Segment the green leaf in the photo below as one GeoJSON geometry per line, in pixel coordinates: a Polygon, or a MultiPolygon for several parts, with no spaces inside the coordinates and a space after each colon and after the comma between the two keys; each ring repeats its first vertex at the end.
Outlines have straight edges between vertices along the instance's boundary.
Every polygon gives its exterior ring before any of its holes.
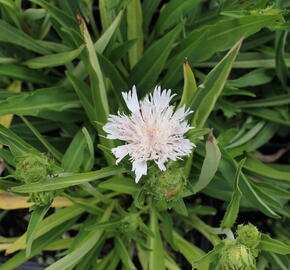
{"type": "Polygon", "coordinates": [[[234,61],[237,55],[241,45],[242,39],[236,43],[233,47],[227,54],[219,63],[207,76],[201,87],[194,97],[193,99],[191,108],[195,111],[193,118],[193,125],[195,124],[199,127],[203,127],[206,121],[214,107],[218,98],[220,95],[223,89],[232,67],[234,61]]]}
{"type": "MultiPolygon", "coordinates": [[[[193,261],[197,261],[198,260],[203,256],[205,255],[204,251],[203,251],[199,248],[186,240],[180,235],[175,231],[173,232],[174,242],[174,243],[179,252],[183,255],[190,264],[192,264],[193,261]]],[[[207,270],[209,269],[209,265],[208,263],[204,263],[200,265],[199,265],[197,269],[200,270],[207,270]]]]}
{"type": "Polygon", "coordinates": [[[97,52],[101,54],[101,52],[102,54],[109,43],[117,29],[121,21],[123,15],[123,11],[120,11],[119,13],[111,24],[101,36],[95,43],[94,46],[97,52]]]}
{"type": "Polygon", "coordinates": [[[38,150],[37,150],[9,129],[5,128],[4,126],[0,125],[0,144],[2,144],[8,146],[12,153],[14,157],[21,156],[29,152],[29,153],[33,152],[34,153],[39,153],[38,150]]]}
{"type": "Polygon", "coordinates": [[[175,211],[179,214],[183,215],[184,216],[188,216],[188,212],[185,204],[183,200],[184,199],[180,199],[178,200],[177,200],[173,202],[172,201],[172,206],[174,210],[175,211]]]}
{"type": "Polygon", "coordinates": [[[129,77],[129,85],[136,85],[139,92],[142,95],[146,94],[149,89],[154,86],[155,83],[164,66],[166,60],[171,50],[176,37],[180,32],[184,24],[179,24],[172,30],[163,37],[157,41],[148,49],[146,51],[143,56],[140,60],[134,67],[129,77]],[[146,73],[143,71],[146,70],[146,73]]]}
{"type": "Polygon", "coordinates": [[[152,208],[150,212],[150,229],[153,233],[155,237],[149,237],[149,247],[152,251],[149,252],[149,265],[148,270],[157,270],[155,269],[161,270],[165,270],[165,266],[164,253],[163,246],[159,230],[159,227],[157,215],[155,208],[152,208]]]}
{"type": "MultiPolygon", "coordinates": [[[[65,208],[64,208],[52,214],[47,217],[42,221],[36,236],[37,238],[58,227],[59,225],[61,228],[64,223],[81,215],[85,210],[78,206],[73,206],[65,208]]],[[[26,237],[27,233],[25,233],[19,237],[6,251],[7,254],[10,254],[26,247],[26,237]]]]}
{"type": "Polygon", "coordinates": [[[261,131],[265,124],[265,121],[259,121],[255,126],[251,127],[251,128],[248,132],[244,134],[240,137],[233,141],[231,141],[231,143],[225,147],[225,149],[229,149],[234,148],[246,143],[252,139],[253,137],[257,135],[259,131],[261,131]]]}
{"type": "Polygon", "coordinates": [[[276,50],[275,57],[276,72],[277,76],[285,89],[287,89],[287,80],[289,75],[289,71],[286,64],[285,57],[285,47],[287,43],[287,39],[288,31],[276,31],[275,50],[276,50]]]}
{"type": "Polygon", "coordinates": [[[126,248],[124,243],[123,242],[120,237],[117,236],[115,239],[115,247],[118,253],[123,264],[127,269],[131,270],[135,270],[137,269],[132,261],[128,252],[126,248]]]}
{"type": "Polygon", "coordinates": [[[36,40],[35,40],[28,35],[14,27],[9,24],[3,20],[0,20],[0,40],[2,41],[6,41],[17,45],[34,52],[41,54],[48,54],[51,52],[50,51],[46,49],[36,40]]]}
{"type": "Polygon", "coordinates": [[[54,78],[37,71],[26,68],[27,67],[11,64],[0,64],[0,75],[5,76],[7,76],[11,78],[18,79],[22,81],[36,83],[43,85],[51,85],[55,83],[56,81],[54,78]]]}
{"type": "Polygon", "coordinates": [[[152,18],[154,14],[154,13],[157,9],[160,4],[161,0],[153,0],[155,1],[149,0],[144,0],[142,3],[143,21],[143,25],[145,32],[148,32],[149,25],[152,18]]]}
{"type": "Polygon", "coordinates": [[[117,176],[114,177],[108,180],[100,182],[101,183],[97,186],[100,188],[114,191],[127,194],[133,194],[137,191],[138,187],[138,185],[130,178],[128,178],[117,176]]]}
{"type": "Polygon", "coordinates": [[[165,4],[165,7],[161,9],[161,12],[156,24],[156,28],[159,33],[161,33],[180,22],[187,14],[192,13],[193,13],[196,8],[200,4],[201,0],[192,1],[190,0],[184,0],[181,2],[178,0],[174,0],[165,4]]]}
{"type": "Polygon", "coordinates": [[[201,170],[198,180],[193,187],[194,192],[196,193],[200,191],[206,187],[214,177],[219,165],[221,157],[221,153],[218,146],[218,142],[217,141],[213,135],[212,130],[206,142],[206,154],[201,170]]]}
{"type": "Polygon", "coordinates": [[[22,117],[21,118],[26,125],[33,133],[38,139],[46,148],[54,157],[55,158],[59,161],[63,160],[62,159],[62,153],[60,152],[45,139],[41,134],[26,118],[22,117]]]}
{"type": "MultiPolygon", "coordinates": [[[[79,261],[97,244],[104,232],[105,231],[97,229],[87,233],[85,240],[74,250],[70,253],[59,260],[48,267],[45,269],[50,270],[64,270],[68,269],[73,266],[79,261]]],[[[111,214],[114,207],[114,202],[110,205],[109,205],[100,219],[101,222],[107,221],[109,218],[111,214]]]]}
{"type": "Polygon", "coordinates": [[[273,79],[273,76],[270,75],[267,69],[263,68],[259,69],[257,69],[253,71],[249,72],[243,76],[235,80],[233,80],[229,81],[230,85],[232,85],[235,87],[241,88],[244,87],[262,85],[268,83],[273,79]]]}
{"type": "Polygon", "coordinates": [[[135,39],[139,39],[129,51],[129,61],[131,69],[136,65],[142,56],[143,52],[143,40],[142,19],[143,21],[142,15],[142,11],[141,4],[140,0],[131,0],[127,6],[127,36],[128,40],[135,39]]]}
{"type": "Polygon", "coordinates": [[[270,167],[258,160],[253,158],[249,157],[245,163],[244,167],[248,170],[256,173],[263,176],[268,177],[279,180],[290,181],[290,173],[284,172],[270,167]]]}
{"type": "Polygon", "coordinates": [[[6,99],[0,102],[0,115],[12,114],[23,115],[28,115],[37,116],[42,110],[46,110],[61,111],[66,109],[70,107],[76,107],[79,103],[78,99],[74,93],[68,90],[63,88],[56,87],[54,88],[48,88],[40,89],[36,90],[31,93],[21,93],[6,99]]]}
{"type": "Polygon", "coordinates": [[[197,90],[196,82],[195,77],[190,67],[188,60],[186,59],[183,64],[184,82],[183,92],[181,100],[179,104],[178,108],[182,107],[184,104],[187,108],[190,104],[190,102],[192,99],[197,90]]]}
{"type": "Polygon", "coordinates": [[[15,192],[26,193],[34,192],[47,191],[65,188],[71,186],[77,185],[91,181],[100,179],[108,177],[114,175],[123,173],[126,171],[122,168],[118,168],[114,166],[110,166],[112,167],[107,167],[99,170],[85,173],[81,173],[64,176],[60,176],[48,179],[43,180],[36,183],[27,184],[17,187],[10,189],[15,192]]]}
{"type": "Polygon", "coordinates": [[[85,43],[87,54],[86,61],[89,65],[91,69],[91,75],[90,77],[92,81],[93,86],[91,87],[92,93],[92,98],[93,104],[97,111],[98,117],[98,121],[105,122],[107,118],[109,110],[106,92],[106,89],[103,76],[99,62],[94,45],[92,41],[86,25],[83,19],[80,18],[80,24],[81,32],[85,41],[85,43]]]}
{"type": "Polygon", "coordinates": [[[69,15],[64,11],[58,8],[54,5],[46,1],[42,0],[29,0],[32,2],[37,4],[46,9],[51,16],[60,24],[69,28],[73,28],[77,29],[78,26],[77,21],[77,20],[69,15]]]}
{"type": "Polygon", "coordinates": [[[31,253],[32,244],[36,236],[36,234],[44,217],[48,210],[49,210],[50,206],[45,206],[43,207],[39,207],[34,210],[33,211],[30,217],[28,226],[27,230],[26,247],[26,257],[28,257],[32,254],[31,253]]]}
{"type": "Polygon", "coordinates": [[[231,200],[227,207],[225,214],[221,223],[221,227],[224,228],[231,228],[234,224],[237,218],[239,210],[240,202],[241,196],[242,198],[242,193],[240,190],[239,186],[239,182],[241,171],[244,165],[244,163],[246,159],[244,159],[239,162],[235,177],[234,182],[233,192],[231,200]]]}
{"type": "Polygon", "coordinates": [[[268,107],[277,106],[286,105],[290,103],[290,94],[287,94],[283,95],[276,95],[272,97],[268,97],[261,99],[251,100],[246,102],[244,101],[235,103],[235,105],[236,105],[241,108],[249,108],[268,107]]]}
{"type": "Polygon", "coordinates": [[[261,240],[259,246],[256,248],[263,250],[272,252],[284,255],[286,255],[290,254],[290,246],[286,244],[281,241],[274,239],[269,236],[265,234],[262,234],[261,236],[261,240]]]}
{"type": "Polygon", "coordinates": [[[224,244],[222,243],[221,243],[214,247],[214,249],[209,252],[204,256],[200,259],[196,261],[192,262],[192,265],[193,269],[197,269],[197,266],[204,263],[210,263],[214,261],[218,258],[218,256],[222,249],[224,244]]]}
{"type": "Polygon", "coordinates": [[[73,60],[77,57],[78,57],[84,48],[84,45],[81,45],[80,47],[74,50],[67,52],[60,53],[56,54],[52,54],[38,57],[25,61],[23,64],[33,69],[39,69],[43,68],[52,67],[63,65],[73,60]]]}
{"type": "Polygon", "coordinates": [[[12,270],[17,269],[17,267],[21,265],[30,258],[38,254],[44,249],[46,248],[65,233],[78,220],[74,219],[71,220],[64,223],[60,226],[54,228],[51,232],[44,235],[35,240],[34,245],[33,245],[30,257],[28,259],[25,255],[25,250],[21,251],[1,265],[1,270],[12,270]]]}
{"type": "MultiPolygon", "coordinates": [[[[208,59],[215,53],[220,51],[224,51],[230,48],[245,35],[249,36],[257,32],[264,27],[270,27],[281,24],[283,22],[283,18],[281,14],[253,14],[251,15],[247,15],[240,18],[236,18],[220,20],[215,23],[206,24],[192,31],[176,46],[172,52],[172,56],[171,61],[168,62],[167,66],[169,69],[164,79],[164,85],[169,86],[176,85],[181,78],[181,69],[176,68],[186,56],[191,63],[199,63],[208,59]]],[[[263,63],[260,67],[265,67],[263,63]]]]}
{"type": "Polygon", "coordinates": [[[84,135],[81,130],[79,130],[74,137],[66,151],[63,157],[62,162],[62,166],[66,173],[67,172],[79,172],[82,162],[83,162],[85,145],[86,145],[85,139],[84,135]]]}
{"type": "MultiPolygon", "coordinates": [[[[241,172],[241,176],[243,181],[240,182],[240,187],[244,199],[245,197],[247,201],[247,205],[254,207],[258,209],[265,214],[273,218],[279,218],[279,217],[265,202],[255,191],[250,182],[245,175],[241,172]]],[[[223,157],[220,164],[219,169],[223,175],[224,178],[228,180],[228,182],[232,183],[232,179],[234,179],[234,176],[238,166],[237,163],[221,145],[220,148],[223,157]]],[[[244,163],[244,168],[246,168],[246,166],[244,163]]]]}

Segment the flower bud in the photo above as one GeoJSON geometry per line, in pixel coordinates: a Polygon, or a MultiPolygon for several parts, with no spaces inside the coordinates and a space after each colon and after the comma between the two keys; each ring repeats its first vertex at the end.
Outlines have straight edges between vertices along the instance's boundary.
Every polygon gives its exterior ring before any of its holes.
{"type": "Polygon", "coordinates": [[[34,203],[34,205],[32,208],[32,209],[35,207],[40,207],[44,206],[49,205],[51,204],[54,198],[55,194],[55,192],[53,191],[46,191],[42,192],[39,192],[31,193],[30,197],[28,201],[34,203]]]}
{"type": "Polygon", "coordinates": [[[48,158],[44,155],[38,155],[29,153],[19,158],[18,159],[16,167],[16,177],[26,183],[33,183],[46,178],[50,173],[50,164],[48,158]]]}
{"type": "Polygon", "coordinates": [[[153,168],[149,170],[148,179],[145,184],[145,190],[153,195],[155,199],[160,200],[171,201],[179,199],[184,188],[186,182],[184,177],[183,172],[178,162],[173,162],[169,164],[168,163],[168,167],[166,171],[162,171],[153,168]]]}
{"type": "Polygon", "coordinates": [[[138,215],[134,214],[126,214],[122,219],[121,225],[120,225],[119,229],[120,231],[125,233],[128,232],[132,232],[136,230],[138,226],[138,215]]]}
{"type": "Polygon", "coordinates": [[[242,244],[250,248],[254,248],[257,247],[260,241],[261,234],[255,226],[251,224],[247,224],[249,225],[239,225],[237,231],[237,241],[242,244]]]}
{"type": "Polygon", "coordinates": [[[226,244],[221,254],[220,262],[219,262],[222,267],[222,269],[231,270],[252,270],[256,269],[255,264],[256,266],[255,256],[251,253],[251,249],[244,245],[237,243],[236,240],[228,240],[227,238],[226,244]]]}

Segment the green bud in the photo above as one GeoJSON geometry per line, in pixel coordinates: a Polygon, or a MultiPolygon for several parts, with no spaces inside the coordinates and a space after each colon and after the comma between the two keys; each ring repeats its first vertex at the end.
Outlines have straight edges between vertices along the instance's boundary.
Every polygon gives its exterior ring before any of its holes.
{"type": "Polygon", "coordinates": [[[149,170],[149,173],[144,187],[147,192],[153,195],[156,200],[172,201],[179,199],[184,188],[186,181],[181,168],[178,162],[172,162],[168,164],[166,171],[160,171],[159,169],[155,168],[149,170]]]}
{"type": "Polygon", "coordinates": [[[39,192],[31,193],[30,197],[28,201],[29,202],[33,202],[34,204],[35,205],[31,208],[38,207],[49,205],[51,204],[55,196],[55,192],[53,191],[45,191],[43,192],[39,192]]]}
{"type": "Polygon", "coordinates": [[[255,226],[251,224],[247,224],[249,225],[239,225],[237,231],[237,241],[242,244],[250,248],[254,248],[258,246],[260,241],[261,235],[261,234],[255,226]]]}
{"type": "Polygon", "coordinates": [[[136,230],[138,226],[138,215],[134,214],[126,214],[122,219],[121,226],[120,224],[119,230],[123,232],[132,232],[136,230]]]}
{"type": "Polygon", "coordinates": [[[230,240],[226,239],[226,244],[224,248],[221,253],[220,261],[219,262],[223,270],[253,270],[257,268],[255,266],[256,264],[255,256],[252,254],[251,249],[244,245],[237,243],[236,240],[230,240]]]}
{"type": "Polygon", "coordinates": [[[51,168],[49,160],[45,155],[38,155],[30,153],[27,154],[17,159],[16,172],[16,177],[20,180],[26,183],[32,183],[37,182],[43,179],[47,178],[47,176],[51,174],[51,168]]]}

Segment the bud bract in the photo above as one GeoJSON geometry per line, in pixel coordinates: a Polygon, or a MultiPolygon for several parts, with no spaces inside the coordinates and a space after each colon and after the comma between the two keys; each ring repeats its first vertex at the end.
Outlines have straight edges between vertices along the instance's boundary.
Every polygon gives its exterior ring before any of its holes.
{"type": "Polygon", "coordinates": [[[149,170],[148,179],[147,179],[144,187],[147,192],[152,194],[155,199],[158,200],[171,201],[179,199],[184,188],[186,181],[181,167],[178,162],[173,162],[168,164],[168,168],[166,171],[162,171],[153,168],[149,170]]]}
{"type": "Polygon", "coordinates": [[[20,180],[26,183],[34,183],[46,178],[51,173],[50,164],[48,159],[49,158],[44,155],[38,155],[30,153],[18,158],[16,168],[16,177],[20,180]]]}
{"type": "Polygon", "coordinates": [[[256,268],[256,263],[255,256],[252,254],[251,249],[244,245],[237,243],[236,240],[230,240],[226,239],[226,244],[220,255],[221,255],[220,260],[219,262],[222,269],[225,270],[255,270],[256,268]]]}
{"type": "Polygon", "coordinates": [[[250,248],[254,248],[258,246],[259,242],[260,242],[261,234],[255,226],[251,224],[247,224],[249,225],[239,225],[237,231],[237,241],[242,244],[250,248]]]}

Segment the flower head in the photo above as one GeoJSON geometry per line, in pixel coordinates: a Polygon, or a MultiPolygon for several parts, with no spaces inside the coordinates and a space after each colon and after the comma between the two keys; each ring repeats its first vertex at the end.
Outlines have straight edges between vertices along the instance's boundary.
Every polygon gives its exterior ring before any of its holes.
{"type": "Polygon", "coordinates": [[[156,87],[153,93],[148,95],[141,101],[138,100],[136,89],[134,85],[133,90],[122,94],[127,106],[131,113],[129,116],[119,113],[116,115],[110,115],[107,123],[103,128],[106,133],[108,133],[107,138],[112,139],[118,139],[126,142],[126,144],[112,149],[113,154],[117,157],[117,165],[125,156],[129,155],[132,162],[132,168],[136,176],[135,181],[138,182],[142,175],[147,175],[147,161],[151,160],[155,162],[162,171],[166,170],[165,163],[170,160],[174,161],[182,157],[191,153],[194,144],[182,136],[191,128],[185,120],[185,117],[193,112],[185,109],[185,106],[175,111],[173,106],[169,104],[174,95],[171,95],[171,90],[163,90],[162,92],[160,87],[156,87]]]}

